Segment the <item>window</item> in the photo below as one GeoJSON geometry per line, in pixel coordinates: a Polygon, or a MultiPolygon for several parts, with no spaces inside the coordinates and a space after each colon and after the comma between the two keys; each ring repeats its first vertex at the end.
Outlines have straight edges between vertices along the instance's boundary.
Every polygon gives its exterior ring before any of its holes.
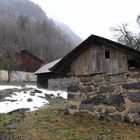
{"type": "Polygon", "coordinates": [[[105,50],[105,58],[108,59],[110,58],[110,51],[109,50],[105,50]]]}

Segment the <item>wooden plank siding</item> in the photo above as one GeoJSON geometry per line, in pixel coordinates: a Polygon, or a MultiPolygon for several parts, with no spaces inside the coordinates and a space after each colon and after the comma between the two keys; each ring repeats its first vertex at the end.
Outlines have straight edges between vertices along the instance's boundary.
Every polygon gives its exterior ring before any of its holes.
{"type": "Polygon", "coordinates": [[[125,72],[128,70],[127,57],[128,56],[124,53],[119,51],[119,50],[109,47],[104,46],[100,46],[93,44],[93,45],[89,47],[80,55],[76,58],[75,59],[71,64],[71,72],[75,74],[76,75],[96,74],[97,73],[105,73],[109,75],[116,74],[120,73],[125,72]],[[105,51],[108,50],[109,52],[110,58],[105,58],[105,51]]]}

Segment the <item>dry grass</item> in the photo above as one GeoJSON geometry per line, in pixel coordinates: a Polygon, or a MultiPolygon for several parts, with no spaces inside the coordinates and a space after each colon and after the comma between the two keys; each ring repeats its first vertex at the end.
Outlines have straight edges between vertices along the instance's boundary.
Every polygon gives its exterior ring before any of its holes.
{"type": "Polygon", "coordinates": [[[140,140],[140,127],[136,126],[135,127],[130,125],[119,122],[113,122],[99,121],[98,118],[94,117],[89,114],[83,112],[76,115],[65,115],[63,110],[66,108],[66,104],[56,104],[58,105],[53,105],[47,108],[41,109],[35,112],[28,113],[24,114],[26,115],[22,121],[19,121],[17,118],[21,118],[21,113],[20,115],[14,114],[8,115],[7,119],[5,119],[6,122],[11,121],[15,116],[16,118],[15,123],[17,127],[13,127],[15,128],[7,131],[11,132],[12,130],[13,139],[16,140],[140,140]]]}

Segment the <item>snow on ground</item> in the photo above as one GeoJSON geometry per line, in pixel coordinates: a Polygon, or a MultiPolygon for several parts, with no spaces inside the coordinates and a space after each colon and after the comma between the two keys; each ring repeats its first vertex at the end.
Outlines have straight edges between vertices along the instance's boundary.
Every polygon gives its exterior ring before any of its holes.
{"type": "MultiPolygon", "coordinates": [[[[56,98],[56,96],[60,96],[64,98],[65,100],[67,97],[67,92],[63,91],[51,91],[43,89],[38,89],[36,86],[26,85],[26,87],[30,88],[34,88],[32,89],[34,90],[25,91],[27,92],[21,91],[23,92],[17,92],[13,93],[7,97],[2,101],[0,101],[0,113],[7,113],[17,109],[24,108],[30,108],[30,112],[31,111],[37,110],[39,107],[46,106],[47,106],[49,102],[45,99],[45,94],[53,94],[56,98]],[[36,89],[42,92],[43,93],[31,93],[35,90],[34,89],[36,89]],[[27,101],[30,99],[32,99],[32,101],[27,101]]],[[[1,86],[0,84],[0,90],[2,90],[10,88],[17,88],[21,89],[21,87],[19,86],[15,86],[3,85],[1,86]]]]}

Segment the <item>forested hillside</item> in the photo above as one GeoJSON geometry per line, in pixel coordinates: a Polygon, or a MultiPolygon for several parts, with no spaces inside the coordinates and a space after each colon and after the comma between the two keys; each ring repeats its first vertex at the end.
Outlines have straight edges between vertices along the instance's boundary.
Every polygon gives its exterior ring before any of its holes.
{"type": "Polygon", "coordinates": [[[27,0],[0,0],[0,48],[1,52],[8,49],[11,49],[15,51],[18,51],[22,49],[26,49],[28,50],[42,59],[47,62],[62,57],[77,45],[81,42],[81,39],[76,35],[65,25],[56,23],[56,22],[51,19],[49,19],[39,6],[27,0]]]}

